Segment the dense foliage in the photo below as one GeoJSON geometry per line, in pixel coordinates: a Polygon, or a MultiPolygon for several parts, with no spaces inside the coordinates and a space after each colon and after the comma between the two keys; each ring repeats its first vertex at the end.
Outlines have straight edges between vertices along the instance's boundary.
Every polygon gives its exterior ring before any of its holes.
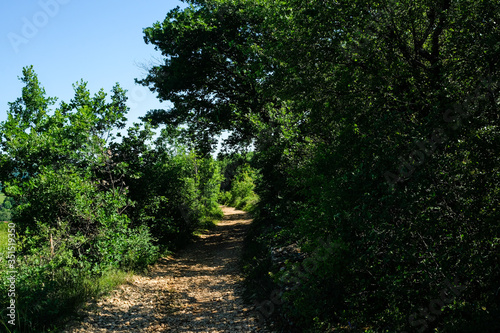
{"type": "Polygon", "coordinates": [[[255,209],[259,199],[255,192],[255,184],[258,180],[259,174],[256,169],[251,167],[250,163],[253,155],[251,152],[247,154],[229,154],[231,155],[220,154],[218,159],[221,166],[223,177],[223,181],[221,184],[221,191],[219,199],[219,203],[247,211],[253,212],[255,209]]]}
{"type": "Polygon", "coordinates": [[[0,205],[0,221],[5,221],[3,222],[10,221],[11,219],[11,209],[13,206],[14,202],[13,198],[9,197],[4,197],[3,201],[0,205]]]}
{"type": "Polygon", "coordinates": [[[255,148],[254,165],[262,174],[255,190],[260,198],[257,222],[251,235],[248,275],[255,281],[255,296],[261,316],[280,323],[288,331],[363,330],[433,332],[497,332],[500,313],[499,142],[499,105],[500,3],[491,0],[391,1],[328,1],[192,0],[188,8],[170,11],[165,20],[145,29],[145,39],[165,55],[165,62],[152,68],[146,78],[138,81],[174,103],[173,109],[151,111],[146,117],[155,123],[186,123],[188,133],[198,134],[198,146],[209,151],[214,137],[224,130],[233,131],[228,143],[246,146],[253,141],[255,148]]]}
{"type": "Polygon", "coordinates": [[[201,158],[177,141],[179,133],[176,129],[164,130],[153,140],[155,132],[149,123],[137,124],[128,130],[125,135],[115,134],[125,126],[127,109],[125,92],[117,83],[109,97],[101,90],[92,97],[83,81],[74,85],[75,96],[69,103],[61,102],[59,107],[52,108],[57,98],[47,97],[32,67],[25,67],[21,79],[25,85],[20,98],[10,104],[8,119],[0,124],[1,138],[0,179],[9,198],[2,207],[12,209],[12,223],[17,237],[13,252],[10,262],[2,258],[0,293],[2,319],[6,318],[11,271],[15,271],[15,297],[17,308],[16,328],[19,332],[40,331],[53,325],[82,302],[120,283],[121,271],[143,271],[167,250],[172,250],[189,240],[195,230],[222,214],[217,204],[221,176],[216,162],[210,157],[201,158]]]}

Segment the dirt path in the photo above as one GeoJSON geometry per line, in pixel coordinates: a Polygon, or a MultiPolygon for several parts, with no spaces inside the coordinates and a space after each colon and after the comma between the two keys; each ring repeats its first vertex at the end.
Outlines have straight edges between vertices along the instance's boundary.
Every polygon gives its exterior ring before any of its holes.
{"type": "Polygon", "coordinates": [[[238,269],[238,261],[240,257],[244,233],[251,220],[245,212],[227,207],[223,207],[225,217],[214,230],[200,238],[193,244],[173,257],[161,259],[147,276],[134,276],[133,281],[120,287],[107,297],[87,307],[83,321],[70,326],[64,332],[71,333],[94,332],[267,332],[257,327],[257,320],[251,316],[251,310],[246,308],[241,297],[241,279],[238,269]]]}

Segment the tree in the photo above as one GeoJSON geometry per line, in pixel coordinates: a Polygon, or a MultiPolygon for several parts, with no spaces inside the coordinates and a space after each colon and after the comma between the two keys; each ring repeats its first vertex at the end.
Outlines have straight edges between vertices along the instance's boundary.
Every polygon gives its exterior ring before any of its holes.
{"type": "Polygon", "coordinates": [[[142,124],[136,124],[128,129],[128,134],[124,135],[121,141],[110,146],[116,162],[125,168],[123,181],[127,184],[130,198],[135,204],[127,210],[127,214],[132,220],[134,225],[146,225],[155,236],[158,245],[171,250],[185,244],[192,237],[192,233],[207,219],[221,216],[221,211],[216,202],[220,185],[220,172],[211,157],[201,158],[188,148],[180,134],[185,132],[174,127],[162,128],[159,134],[155,137],[154,126],[147,122],[142,124]]]}
{"type": "Polygon", "coordinates": [[[254,136],[254,129],[248,117],[252,114],[263,112],[262,82],[267,70],[260,58],[259,31],[254,29],[263,18],[247,10],[248,4],[258,12],[258,6],[252,2],[238,3],[234,6],[224,2],[194,1],[191,6],[183,10],[178,8],[170,11],[164,21],[155,23],[152,27],[144,29],[145,42],[153,44],[165,56],[164,63],[152,67],[146,77],[137,81],[157,93],[160,100],[170,100],[174,106],[168,110],[151,110],[146,117],[155,123],[188,124],[188,131],[203,153],[210,151],[215,143],[214,138],[224,130],[232,130],[234,141],[248,143],[254,136]]]}
{"type": "MultiPolygon", "coordinates": [[[[2,152],[0,163],[0,177],[6,194],[14,200],[12,219],[16,227],[16,295],[19,313],[26,315],[26,330],[39,331],[53,324],[55,319],[68,309],[76,306],[92,292],[97,293],[101,288],[97,286],[89,286],[90,279],[94,280],[111,269],[144,269],[158,258],[158,247],[154,244],[149,230],[145,225],[132,228],[130,219],[124,212],[132,203],[128,197],[127,188],[121,180],[125,171],[125,166],[115,163],[109,149],[115,130],[123,127],[127,110],[125,92],[118,84],[113,88],[110,99],[102,90],[91,97],[84,81],[74,85],[75,97],[68,103],[62,102],[58,108],[51,109],[57,99],[47,96],[31,66],[23,69],[22,80],[25,84],[21,98],[10,104],[7,120],[0,124],[0,145],[2,152]]],[[[2,305],[10,301],[5,297],[1,297],[2,305]]],[[[7,269],[2,271],[4,275],[8,273],[7,269]]]]}
{"type": "MultiPolygon", "coordinates": [[[[165,21],[145,30],[146,41],[154,44],[165,57],[165,65],[153,67],[142,83],[150,86],[160,97],[174,101],[174,109],[148,114],[155,121],[186,122],[190,128],[212,130],[215,135],[222,129],[235,130],[234,139],[254,138],[256,150],[255,162],[263,174],[257,188],[260,199],[260,233],[254,238],[268,248],[260,253],[297,242],[311,256],[319,236],[329,235],[340,247],[338,254],[319,264],[317,270],[306,274],[300,288],[284,293],[283,311],[298,327],[288,329],[340,327],[356,319],[356,326],[397,331],[407,329],[457,331],[468,331],[465,322],[493,324],[500,307],[493,296],[496,289],[499,229],[496,193],[500,187],[498,169],[499,162],[494,144],[498,141],[498,59],[498,4],[493,1],[382,1],[288,1],[193,1],[188,9],[171,11],[165,21]],[[427,307],[434,296],[440,293],[445,276],[454,276],[468,292],[459,294],[454,305],[441,306],[432,321],[417,313],[419,307],[427,307]],[[486,314],[466,304],[483,304],[492,310],[486,314]]],[[[294,269],[271,266],[259,270],[285,275],[294,269]]],[[[276,284],[284,291],[289,287],[277,278],[276,284]]]]}
{"type": "MultiPolygon", "coordinates": [[[[30,206],[33,202],[30,198],[34,193],[27,190],[31,182],[41,178],[45,172],[65,172],[69,167],[74,168],[91,181],[97,181],[101,169],[107,162],[106,144],[115,128],[123,127],[127,110],[125,92],[118,85],[114,87],[110,104],[105,101],[106,95],[102,90],[92,98],[83,81],[75,86],[75,98],[68,104],[63,102],[60,107],[52,112],[49,108],[55,103],[56,99],[47,96],[31,66],[23,69],[22,81],[26,83],[22,98],[11,104],[7,120],[1,124],[2,134],[1,146],[3,153],[0,168],[2,172],[2,180],[6,186],[6,192],[11,194],[20,204],[20,209],[30,206]]],[[[23,219],[20,214],[19,228],[33,227],[34,217],[42,213],[43,209],[37,212],[31,210],[23,219]]],[[[50,206],[51,212],[56,213],[46,222],[54,223],[63,216],[68,216],[60,206],[59,211],[50,206]]]]}

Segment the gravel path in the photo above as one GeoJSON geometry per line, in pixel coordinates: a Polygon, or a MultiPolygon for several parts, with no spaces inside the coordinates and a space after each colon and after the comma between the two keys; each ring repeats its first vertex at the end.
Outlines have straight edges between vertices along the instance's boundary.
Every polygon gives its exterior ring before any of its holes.
{"type": "Polygon", "coordinates": [[[135,276],[131,282],[121,286],[107,297],[89,304],[84,311],[84,320],[72,324],[63,332],[70,333],[97,332],[242,332],[268,332],[258,327],[256,318],[252,318],[250,309],[246,308],[241,298],[242,282],[238,266],[244,234],[251,220],[245,212],[227,207],[223,207],[225,217],[214,230],[202,236],[192,245],[172,257],[161,259],[147,276],[135,276]]]}

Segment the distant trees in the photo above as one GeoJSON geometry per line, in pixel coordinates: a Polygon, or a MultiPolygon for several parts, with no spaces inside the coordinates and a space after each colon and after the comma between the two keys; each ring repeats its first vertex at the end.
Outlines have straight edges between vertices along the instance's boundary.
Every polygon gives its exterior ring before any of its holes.
{"type": "Polygon", "coordinates": [[[253,249],[261,245],[259,264],[248,264],[250,277],[260,276],[259,287],[270,284],[265,299],[276,286],[284,303],[272,314],[282,313],[281,318],[274,318],[292,331],[320,330],[369,327],[375,331],[474,332],[498,330],[499,301],[498,296],[500,230],[497,193],[500,188],[498,142],[499,69],[498,57],[500,9],[496,1],[388,1],[377,3],[370,1],[203,1],[190,1],[191,7],[170,11],[165,20],[145,29],[145,39],[165,55],[165,62],[154,67],[141,82],[175,104],[171,110],[150,112],[147,117],[157,123],[173,121],[186,124],[208,150],[211,136],[226,128],[234,132],[229,142],[245,146],[252,140],[256,149],[254,165],[262,174],[256,188],[260,203],[253,249]],[[320,237],[328,236],[336,246],[336,254],[319,263],[314,271],[303,271],[295,289],[282,278],[297,269],[291,259],[286,266],[270,265],[269,252],[296,243],[307,256],[313,253],[320,237]],[[451,302],[439,303],[430,316],[424,312],[452,279],[461,289],[451,302]]]}
{"type": "Polygon", "coordinates": [[[116,157],[115,161],[127,169],[124,173],[123,182],[127,184],[130,198],[135,204],[126,211],[135,225],[147,225],[159,243],[173,249],[189,240],[194,230],[204,223],[209,223],[211,218],[223,216],[217,202],[221,179],[220,169],[217,164],[210,156],[201,159],[194,151],[190,151],[181,143],[182,139],[178,137],[183,132],[171,127],[164,128],[157,137],[153,139],[155,133],[148,122],[142,125],[138,124],[128,129],[128,134],[124,135],[121,142],[112,144],[111,149],[116,157]]]}

